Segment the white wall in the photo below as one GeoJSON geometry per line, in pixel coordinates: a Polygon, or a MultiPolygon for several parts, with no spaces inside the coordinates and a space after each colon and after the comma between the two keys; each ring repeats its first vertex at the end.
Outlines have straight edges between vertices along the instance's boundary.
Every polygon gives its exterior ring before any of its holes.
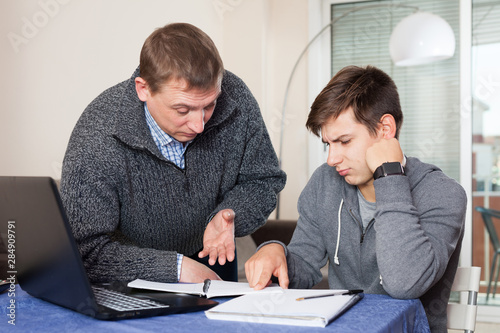
{"type": "MultiPolygon", "coordinates": [[[[292,69],[309,38],[308,25],[308,1],[298,0],[272,0],[270,25],[269,26],[270,36],[267,41],[268,53],[268,69],[269,91],[273,94],[266,105],[268,109],[267,126],[274,140],[277,151],[279,144],[280,127],[285,91],[292,69]]],[[[285,114],[283,118],[285,126],[283,139],[282,168],[288,175],[286,187],[280,194],[281,199],[280,218],[285,219],[296,219],[298,215],[296,206],[298,197],[308,180],[308,133],[305,127],[306,118],[309,112],[308,95],[307,56],[300,61],[291,83],[286,106],[285,114]]]]}
{"type": "MultiPolygon", "coordinates": [[[[85,107],[103,90],[129,77],[138,64],[139,52],[146,37],[156,28],[170,22],[182,21],[194,24],[209,34],[218,47],[226,67],[242,78],[253,92],[259,103],[274,145],[278,147],[280,113],[286,81],[299,52],[307,42],[307,0],[78,0],[1,0],[0,5],[0,36],[0,60],[3,76],[0,88],[3,95],[0,113],[0,175],[42,175],[59,178],[61,165],[68,140],[74,125],[85,107]]],[[[296,93],[307,89],[305,60],[295,79],[288,109],[283,168],[288,174],[288,183],[282,194],[281,218],[296,218],[296,199],[307,179],[305,119],[308,109],[304,94],[296,93]]]]}

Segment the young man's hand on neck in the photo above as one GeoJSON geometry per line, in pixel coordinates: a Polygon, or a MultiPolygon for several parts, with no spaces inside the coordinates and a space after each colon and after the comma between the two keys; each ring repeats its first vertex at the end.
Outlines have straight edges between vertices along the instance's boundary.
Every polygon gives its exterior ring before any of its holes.
{"type": "Polygon", "coordinates": [[[373,173],[378,167],[384,163],[389,162],[398,162],[403,163],[403,153],[399,142],[396,138],[392,138],[388,139],[382,138],[381,140],[375,143],[367,149],[366,154],[366,161],[369,168],[373,173]]]}

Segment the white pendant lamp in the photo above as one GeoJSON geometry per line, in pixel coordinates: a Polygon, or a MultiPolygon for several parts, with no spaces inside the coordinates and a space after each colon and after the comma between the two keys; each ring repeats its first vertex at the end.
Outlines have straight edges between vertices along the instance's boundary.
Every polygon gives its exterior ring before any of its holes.
{"type": "Polygon", "coordinates": [[[455,47],[455,39],[453,31],[449,24],[442,17],[426,12],[417,12],[401,20],[394,29],[391,35],[389,43],[390,54],[392,59],[396,66],[411,66],[425,64],[436,61],[450,58],[454,55],[455,47]]]}

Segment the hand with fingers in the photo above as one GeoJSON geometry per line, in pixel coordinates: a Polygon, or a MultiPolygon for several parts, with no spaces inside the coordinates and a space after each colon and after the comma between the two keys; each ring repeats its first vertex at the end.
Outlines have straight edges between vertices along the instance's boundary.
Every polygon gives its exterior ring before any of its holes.
{"type": "Polygon", "coordinates": [[[214,265],[218,259],[219,265],[224,265],[228,259],[231,263],[235,257],[234,221],[235,215],[233,210],[229,209],[225,209],[218,212],[207,225],[203,239],[203,248],[198,255],[200,259],[209,255],[209,259],[208,261],[210,265],[214,265]]]}
{"type": "Polygon", "coordinates": [[[282,288],[287,289],[289,284],[287,263],[285,253],[283,246],[277,243],[271,243],[260,248],[245,264],[245,273],[250,286],[256,290],[263,289],[271,283],[271,277],[274,276],[278,278],[279,284],[282,288]]]}

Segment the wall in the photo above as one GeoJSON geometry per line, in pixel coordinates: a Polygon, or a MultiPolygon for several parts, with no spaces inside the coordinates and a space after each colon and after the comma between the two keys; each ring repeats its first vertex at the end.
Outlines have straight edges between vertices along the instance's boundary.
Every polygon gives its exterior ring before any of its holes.
{"type": "MultiPolygon", "coordinates": [[[[139,51],[144,40],[154,29],[169,22],[182,21],[196,25],[210,35],[218,47],[226,67],[241,77],[253,92],[259,103],[274,145],[277,150],[283,97],[288,76],[301,49],[307,42],[307,0],[142,0],[2,0],[0,4],[1,17],[0,24],[0,61],[4,78],[1,82],[2,106],[0,113],[0,175],[42,175],[59,178],[64,152],[73,127],[85,106],[103,90],[129,77],[138,64],[139,51]]],[[[297,96],[290,98],[287,114],[283,169],[288,173],[288,183],[281,196],[283,218],[296,218],[296,199],[306,181],[306,140],[304,127],[307,104],[296,92],[306,91],[307,83],[304,62],[294,80],[292,92],[297,96]]]]}
{"type": "MultiPolygon", "coordinates": [[[[292,69],[300,53],[308,41],[308,0],[242,0],[232,2],[238,4],[224,14],[224,56],[225,66],[244,79],[259,102],[275,150],[279,153],[282,113],[285,90],[292,69]]],[[[299,65],[291,85],[284,119],[285,127],[283,140],[282,167],[288,177],[286,187],[280,194],[280,219],[296,219],[298,215],[296,207],[298,196],[308,180],[307,147],[307,132],[304,126],[309,107],[307,101],[307,58],[303,58],[299,65]]]]}
{"type": "Polygon", "coordinates": [[[282,152],[282,168],[287,174],[287,185],[280,195],[280,219],[294,219],[298,217],[296,205],[298,197],[308,180],[308,133],[305,127],[306,118],[309,111],[309,105],[307,100],[308,84],[307,68],[308,62],[306,57],[302,59],[298,65],[289,89],[284,116],[282,118],[282,110],[285,92],[292,70],[300,54],[308,41],[308,2],[300,0],[277,0],[272,2],[271,10],[272,16],[269,28],[270,36],[267,43],[268,49],[268,59],[272,59],[268,64],[269,91],[273,93],[266,106],[268,110],[267,125],[275,143],[276,151],[279,149],[280,126],[283,119],[284,125],[282,152]]]}

